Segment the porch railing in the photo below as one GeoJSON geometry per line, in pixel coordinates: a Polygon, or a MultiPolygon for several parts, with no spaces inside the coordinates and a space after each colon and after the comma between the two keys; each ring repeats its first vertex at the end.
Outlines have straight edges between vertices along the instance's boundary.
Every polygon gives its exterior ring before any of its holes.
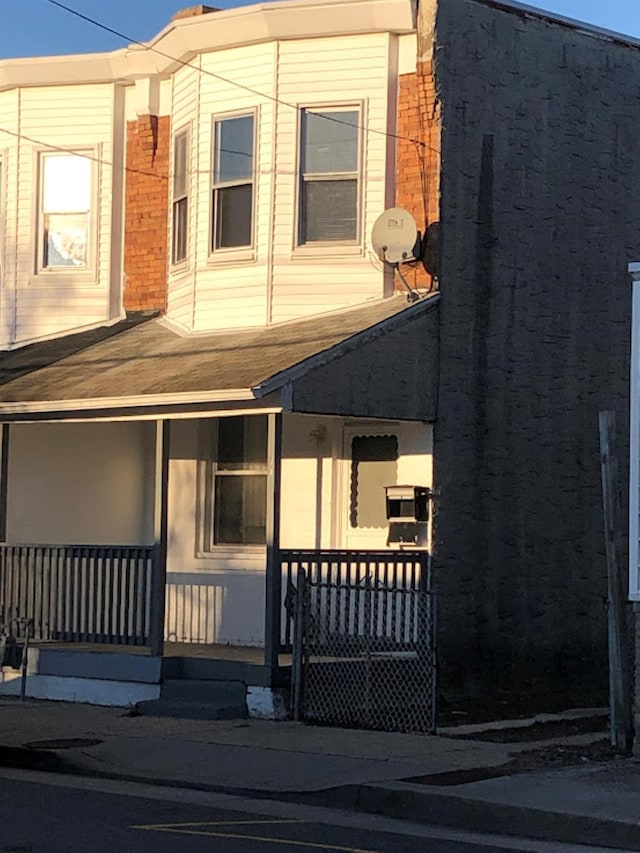
{"type": "Polygon", "coordinates": [[[336,620],[351,620],[351,629],[357,633],[359,621],[365,612],[360,606],[358,591],[366,592],[367,608],[370,601],[374,611],[371,615],[383,631],[395,633],[400,643],[406,634],[407,642],[411,640],[413,629],[413,616],[403,611],[407,597],[394,598],[393,590],[416,591],[430,587],[429,554],[423,551],[397,550],[371,551],[341,550],[284,550],[280,552],[282,576],[282,613],[280,651],[285,654],[293,649],[293,625],[298,569],[303,568],[310,582],[323,588],[322,598],[316,602],[328,632],[338,627],[336,620]]]}
{"type": "Polygon", "coordinates": [[[31,637],[40,641],[54,640],[148,646],[150,638],[150,595],[154,547],[35,545],[14,545],[0,544],[0,619],[11,633],[19,637],[24,630],[18,620],[28,619],[32,622],[31,637]]]}

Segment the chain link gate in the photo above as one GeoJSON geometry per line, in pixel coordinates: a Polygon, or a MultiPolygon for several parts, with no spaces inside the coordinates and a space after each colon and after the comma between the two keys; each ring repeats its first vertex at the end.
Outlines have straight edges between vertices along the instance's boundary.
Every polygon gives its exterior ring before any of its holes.
{"type": "Polygon", "coordinates": [[[425,552],[389,551],[376,553],[333,552],[297,553],[297,575],[293,605],[293,714],[295,719],[353,727],[402,732],[433,732],[435,728],[435,600],[432,588],[430,556],[425,552]]]}

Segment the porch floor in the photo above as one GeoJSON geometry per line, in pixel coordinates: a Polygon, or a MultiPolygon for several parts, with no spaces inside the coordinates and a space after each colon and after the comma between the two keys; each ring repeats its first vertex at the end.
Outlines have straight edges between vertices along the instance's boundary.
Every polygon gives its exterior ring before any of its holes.
{"type": "MultiPolygon", "coordinates": [[[[178,657],[234,661],[258,665],[264,665],[264,649],[260,647],[246,647],[223,644],[200,644],[165,642],[163,657],[178,657]]],[[[143,646],[132,646],[121,644],[114,644],[60,641],[31,641],[30,646],[36,648],[46,648],[72,651],[112,653],[140,655],[150,655],[150,648],[143,646]]],[[[291,654],[280,655],[279,662],[281,666],[291,666],[291,654]]]]}

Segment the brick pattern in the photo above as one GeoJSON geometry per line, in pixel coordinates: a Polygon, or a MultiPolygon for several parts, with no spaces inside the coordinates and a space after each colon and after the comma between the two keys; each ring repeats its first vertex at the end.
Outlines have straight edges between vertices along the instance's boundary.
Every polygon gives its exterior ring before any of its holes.
{"type": "MultiPolygon", "coordinates": [[[[396,205],[407,209],[414,217],[421,233],[425,233],[425,228],[439,220],[440,122],[440,107],[436,94],[434,70],[432,62],[418,63],[416,72],[399,76],[397,133],[400,138],[397,145],[396,205]]],[[[403,274],[412,287],[430,290],[436,285],[433,278],[420,264],[414,268],[404,267],[403,274]]],[[[396,289],[404,289],[402,283],[396,279],[396,289]]]]}
{"type": "Polygon", "coordinates": [[[127,124],[127,138],[124,259],[125,277],[123,302],[126,311],[166,311],[167,294],[170,118],[145,115],[127,124]]]}

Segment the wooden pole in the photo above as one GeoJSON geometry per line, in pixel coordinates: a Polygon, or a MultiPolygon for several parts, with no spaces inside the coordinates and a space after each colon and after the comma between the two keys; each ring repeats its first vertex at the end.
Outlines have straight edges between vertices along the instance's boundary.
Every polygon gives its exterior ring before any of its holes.
{"type": "Polygon", "coordinates": [[[280,539],[281,470],[282,452],[282,413],[270,413],[268,417],[268,461],[266,522],[266,578],[265,601],[265,663],[273,674],[278,670],[281,633],[282,605],[281,586],[280,539]]]}
{"type": "Polygon", "coordinates": [[[162,656],[164,651],[164,635],[166,580],[168,513],[168,481],[169,459],[170,422],[166,420],[157,420],[156,425],[155,465],[154,526],[154,562],[151,582],[150,623],[150,635],[151,655],[162,656]]]}
{"type": "Polygon", "coordinates": [[[600,411],[599,419],[601,465],[608,587],[608,627],[610,718],[610,734],[612,746],[626,753],[630,751],[632,745],[631,680],[628,637],[625,608],[626,598],[626,585],[620,558],[621,522],[615,411],[600,411]]]}

